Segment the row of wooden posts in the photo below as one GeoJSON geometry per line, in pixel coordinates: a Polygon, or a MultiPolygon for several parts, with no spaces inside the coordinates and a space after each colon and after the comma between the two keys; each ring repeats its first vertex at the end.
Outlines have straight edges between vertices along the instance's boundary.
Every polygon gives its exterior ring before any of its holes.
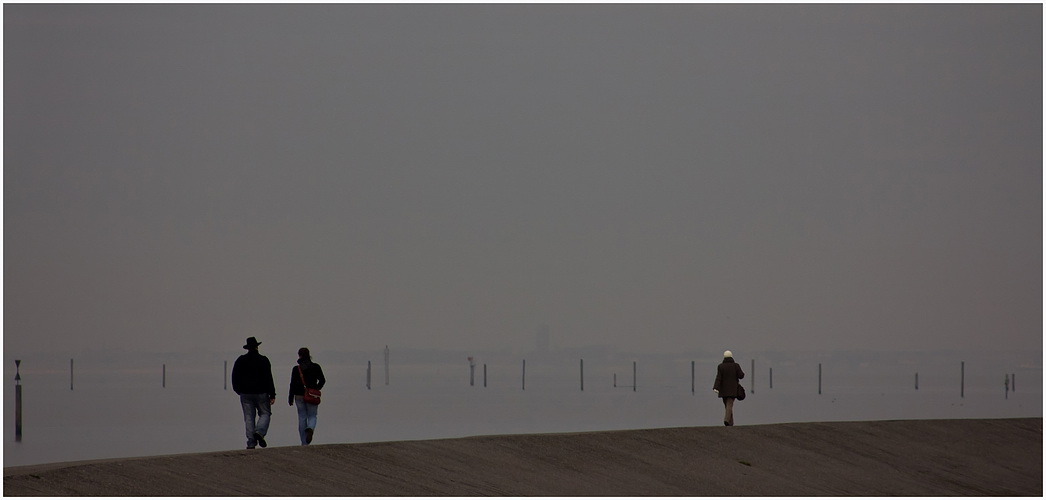
{"type": "MultiPolygon", "coordinates": [[[[15,360],[16,367],[15,384],[15,433],[16,441],[20,442],[22,435],[22,394],[21,377],[19,371],[21,360],[15,360]]],[[[1006,398],[1011,390],[1016,393],[1015,374],[1008,374],[1005,381],[1006,391],[1006,398]]],[[[964,397],[965,387],[965,362],[962,360],[960,372],[960,397],[964,397]]],[[[637,391],[637,363],[633,360],[632,367],[632,386],[619,386],[625,388],[631,387],[633,391],[637,391]]],[[[752,377],[749,381],[749,391],[755,394],[755,359],[751,359],[751,371],[752,377]]],[[[696,375],[696,363],[691,360],[691,390],[692,394],[696,393],[695,379],[696,375]]],[[[389,385],[389,352],[386,346],[385,353],[385,385],[389,385]]],[[[475,361],[469,356],[470,372],[470,385],[475,386],[475,361]]],[[[580,384],[580,390],[584,392],[584,362],[582,358],[579,362],[580,384]]],[[[368,359],[366,377],[366,389],[371,390],[371,363],[368,359]]],[[[74,359],[70,358],[70,390],[74,390],[74,359]]],[[[818,362],[818,395],[822,394],[822,365],[818,362]]],[[[526,359],[522,363],[522,370],[521,389],[525,391],[526,383],[526,359]]],[[[224,389],[228,391],[228,361],[224,361],[224,389]]],[[[487,365],[483,363],[483,386],[487,388],[487,365]]],[[[162,367],[162,387],[166,388],[166,363],[162,367]]],[[[769,367],[769,388],[773,389],[773,368],[769,367]]],[[[915,390],[919,389],[918,371],[915,375],[915,390]]],[[[615,372],[613,386],[617,389],[617,375],[615,372]]]]}
{"type": "MultiPolygon", "coordinates": [[[[617,385],[617,373],[614,373],[613,387],[631,388],[635,391],[637,387],[636,379],[637,373],[637,363],[633,361],[633,374],[632,385],[617,385]]],[[[1007,374],[1005,382],[1007,395],[1011,390],[1016,393],[1015,374],[1007,374]]],[[[751,359],[751,377],[748,382],[750,384],[749,391],[755,394],[755,359],[751,359]]],[[[960,372],[960,396],[964,398],[965,372],[965,362],[962,360],[960,372]]],[[[387,347],[385,353],[384,378],[385,385],[389,385],[389,355],[387,347]]],[[[475,369],[476,365],[472,357],[469,357],[470,371],[470,386],[475,386],[475,369]]],[[[371,389],[372,370],[371,361],[367,361],[366,384],[367,390],[371,389]]],[[[696,392],[695,382],[696,372],[696,363],[691,361],[691,387],[692,393],[696,392]]],[[[580,381],[580,390],[584,391],[584,360],[580,359],[579,363],[580,381]]],[[[74,390],[74,359],[70,358],[70,390],[74,390]]],[[[822,394],[822,364],[818,362],[818,394],[822,394]]],[[[521,388],[525,391],[526,377],[526,361],[525,358],[522,362],[522,377],[521,388]]],[[[224,361],[224,389],[228,391],[228,361],[224,361]]],[[[161,387],[166,388],[166,366],[164,362],[162,369],[161,387]]],[[[483,363],[483,386],[487,388],[487,365],[483,363]]],[[[769,388],[773,389],[773,368],[769,367],[769,388]]],[[[21,360],[16,360],[16,386],[20,378],[18,371],[21,360]]],[[[914,389],[919,390],[919,375],[916,371],[914,389]]]]}

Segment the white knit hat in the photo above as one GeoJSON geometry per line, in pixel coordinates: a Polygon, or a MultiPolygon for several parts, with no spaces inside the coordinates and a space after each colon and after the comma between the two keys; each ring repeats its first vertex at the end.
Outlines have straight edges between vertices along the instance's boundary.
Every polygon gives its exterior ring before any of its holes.
{"type": "Polygon", "coordinates": [[[726,350],[725,352],[724,350],[723,357],[726,358],[732,358],[733,356],[731,351],[730,350],[726,350]]]}

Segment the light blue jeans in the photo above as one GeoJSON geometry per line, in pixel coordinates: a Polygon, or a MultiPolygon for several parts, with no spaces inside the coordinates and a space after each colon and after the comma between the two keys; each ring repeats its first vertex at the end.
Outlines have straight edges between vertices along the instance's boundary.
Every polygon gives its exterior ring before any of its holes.
{"type": "Polygon", "coordinates": [[[267,394],[243,394],[239,396],[244,416],[245,427],[248,447],[252,447],[258,445],[254,436],[255,432],[263,437],[267,434],[271,416],[270,399],[267,394]]]}
{"type": "Polygon", "coordinates": [[[318,405],[305,403],[302,396],[295,395],[294,400],[298,415],[298,428],[302,446],[307,444],[305,429],[311,429],[315,430],[317,422],[317,415],[318,405]]]}

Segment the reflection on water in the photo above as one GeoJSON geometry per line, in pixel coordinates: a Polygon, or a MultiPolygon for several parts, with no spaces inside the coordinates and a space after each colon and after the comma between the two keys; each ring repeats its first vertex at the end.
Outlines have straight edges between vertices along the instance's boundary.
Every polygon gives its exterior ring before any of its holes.
{"type": "MultiPolygon", "coordinates": [[[[482,367],[477,370],[476,385],[470,387],[467,363],[396,366],[389,386],[377,375],[370,391],[365,386],[365,364],[323,364],[329,380],[320,409],[315,444],[461,437],[478,435],[561,432],[722,425],[722,405],[710,390],[715,366],[698,365],[692,393],[689,362],[657,367],[640,367],[636,390],[632,390],[632,363],[586,363],[583,392],[578,365],[528,363],[526,389],[522,389],[522,367],[505,363],[489,365],[485,388],[482,367]],[[613,387],[615,373],[620,387],[613,387]]],[[[75,390],[69,391],[68,369],[32,371],[23,363],[23,442],[14,442],[14,390],[5,389],[4,420],[5,431],[4,466],[63,461],[241,449],[246,444],[237,396],[223,385],[223,367],[167,367],[166,387],[161,387],[160,369],[109,370],[87,366],[77,374],[75,390]]],[[[822,382],[822,394],[817,394],[816,364],[775,368],[772,389],[767,368],[748,378],[749,398],[734,407],[737,426],[788,422],[913,419],[1042,417],[1041,368],[1022,368],[1016,392],[1005,394],[1001,378],[968,370],[960,398],[959,371],[952,366],[922,368],[919,391],[914,389],[914,373],[856,366],[851,370],[834,369],[822,382]]],[[[287,378],[276,368],[278,398],[267,440],[270,446],[298,446],[296,412],[286,401],[287,378]]]]}

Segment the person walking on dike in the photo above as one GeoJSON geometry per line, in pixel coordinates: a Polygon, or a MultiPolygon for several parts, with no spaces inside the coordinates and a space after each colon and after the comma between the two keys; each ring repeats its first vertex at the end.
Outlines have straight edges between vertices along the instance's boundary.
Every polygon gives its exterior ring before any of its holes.
{"type": "Polygon", "coordinates": [[[289,405],[296,406],[298,415],[298,427],[301,444],[306,446],[312,442],[317,422],[318,404],[306,403],[304,397],[306,387],[319,390],[325,385],[325,379],[320,365],[313,362],[308,348],[302,347],[298,351],[297,365],[292,369],[288,401],[289,405]]]}
{"type": "Polygon", "coordinates": [[[724,359],[718,366],[713,389],[723,401],[725,408],[724,425],[729,426],[734,426],[733,411],[733,406],[739,392],[739,380],[744,378],[744,373],[739,364],[734,361],[731,351],[728,350],[723,353],[724,359]]]}
{"type": "Polygon", "coordinates": [[[265,440],[271,417],[271,406],[275,403],[276,393],[269,359],[259,353],[258,347],[261,343],[254,337],[248,337],[243,348],[248,350],[235,361],[231,376],[233,389],[240,397],[244,418],[247,441],[247,449],[255,449],[257,444],[264,448],[268,445],[265,440]]]}

